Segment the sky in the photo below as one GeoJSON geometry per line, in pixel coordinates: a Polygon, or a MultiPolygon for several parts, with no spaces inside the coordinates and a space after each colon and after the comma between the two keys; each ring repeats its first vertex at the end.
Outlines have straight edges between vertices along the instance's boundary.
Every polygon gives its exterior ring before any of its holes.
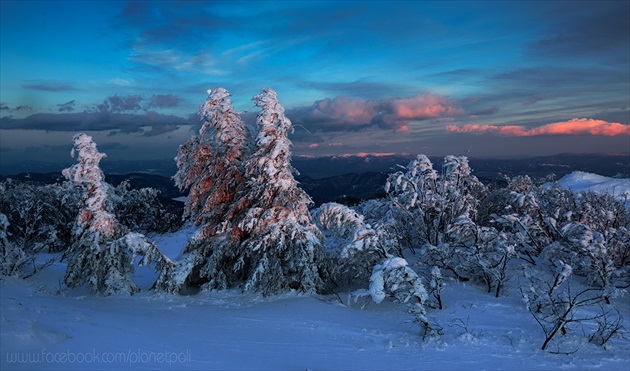
{"type": "Polygon", "coordinates": [[[293,124],[294,155],[415,154],[510,158],[568,153],[630,153],[630,1],[294,1],[139,1],[0,1],[0,167],[21,161],[70,161],[71,138],[80,131],[92,135],[100,150],[115,160],[173,159],[179,146],[196,134],[201,124],[195,111],[207,96],[207,90],[220,86],[231,92],[234,105],[246,122],[253,123],[257,110],[250,98],[264,87],[273,87],[293,124]]]}

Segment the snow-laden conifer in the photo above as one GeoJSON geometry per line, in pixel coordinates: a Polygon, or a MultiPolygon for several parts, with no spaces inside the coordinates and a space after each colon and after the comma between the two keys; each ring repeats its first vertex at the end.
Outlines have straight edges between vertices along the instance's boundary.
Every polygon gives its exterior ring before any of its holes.
{"type": "Polygon", "coordinates": [[[226,288],[242,280],[241,272],[235,267],[240,254],[239,246],[242,234],[237,217],[246,211],[249,203],[245,201],[235,202],[245,192],[244,161],[250,150],[250,136],[240,116],[233,107],[229,92],[225,88],[218,87],[208,91],[208,97],[197,110],[202,122],[199,134],[180,147],[176,159],[178,171],[174,177],[177,186],[181,189],[190,188],[189,195],[186,203],[184,217],[192,220],[198,229],[184,248],[184,256],[169,279],[158,285],[161,289],[173,292],[181,290],[185,286],[197,287],[203,285],[212,288],[226,288]]]}
{"type": "Polygon", "coordinates": [[[194,238],[197,241],[202,241],[216,234],[228,231],[238,234],[233,222],[234,216],[243,208],[234,204],[235,196],[244,186],[244,175],[243,162],[247,153],[248,133],[240,116],[233,107],[229,92],[223,88],[218,87],[208,92],[208,97],[199,108],[198,113],[203,123],[199,131],[199,136],[192,138],[180,147],[176,159],[178,171],[174,177],[176,184],[181,189],[190,188],[185,210],[185,217],[191,218],[199,229],[194,238]]]}
{"type": "Polygon", "coordinates": [[[112,205],[109,199],[110,185],[106,183],[98,162],[106,155],[99,152],[91,137],[85,134],[79,133],[74,136],[72,155],[77,154],[78,163],[63,171],[63,175],[83,188],[83,198],[80,204],[80,210],[75,223],[73,241],[69,251],[71,256],[68,263],[64,281],[71,288],[80,286],[87,282],[94,291],[107,295],[118,293],[132,294],[140,290],[132,280],[133,261],[127,252],[132,251],[134,255],[147,255],[149,260],[157,262],[161,269],[167,270],[172,268],[173,263],[142,236],[138,234],[127,234],[127,228],[118,222],[112,212],[112,205]]]}
{"type": "Polygon", "coordinates": [[[252,98],[261,111],[257,117],[258,134],[256,140],[256,149],[246,163],[247,188],[238,202],[250,206],[240,221],[239,226],[243,233],[240,256],[235,271],[242,271],[246,290],[254,290],[269,294],[285,289],[292,289],[309,292],[322,288],[323,284],[318,267],[323,258],[322,236],[320,231],[312,222],[308,207],[312,200],[299,186],[293,175],[294,171],[290,163],[291,157],[291,143],[287,136],[292,130],[292,125],[289,119],[285,117],[284,109],[277,100],[277,93],[269,88],[265,88],[252,98]]]}

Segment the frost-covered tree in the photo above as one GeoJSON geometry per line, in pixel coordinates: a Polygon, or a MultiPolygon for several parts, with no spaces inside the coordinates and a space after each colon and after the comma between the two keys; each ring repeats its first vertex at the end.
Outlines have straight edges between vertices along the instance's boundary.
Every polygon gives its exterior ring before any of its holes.
{"type": "Polygon", "coordinates": [[[249,138],[248,133],[240,116],[233,107],[229,92],[223,88],[218,87],[208,92],[208,97],[197,110],[203,122],[198,137],[194,137],[180,147],[176,159],[178,171],[174,177],[176,184],[181,189],[190,188],[185,210],[185,217],[191,218],[199,229],[193,241],[202,241],[214,235],[228,231],[237,239],[239,232],[233,222],[234,218],[246,205],[238,205],[234,203],[236,196],[245,184],[243,161],[248,153],[249,138]]]}
{"type": "Polygon", "coordinates": [[[114,210],[114,214],[118,220],[124,220],[125,226],[132,230],[141,231],[145,233],[151,232],[164,233],[178,230],[183,225],[182,216],[166,207],[159,199],[159,195],[160,191],[154,188],[148,188],[130,189],[130,184],[127,180],[120,183],[114,190],[116,197],[111,199],[115,201],[114,210]]]}
{"type": "Polygon", "coordinates": [[[190,188],[184,215],[192,220],[198,229],[184,249],[184,257],[170,279],[160,289],[173,292],[180,290],[186,286],[197,288],[203,285],[213,288],[225,288],[243,279],[241,273],[234,267],[239,256],[239,245],[242,233],[237,218],[250,204],[236,199],[245,192],[246,183],[245,178],[244,162],[250,151],[250,136],[240,116],[233,107],[229,92],[222,87],[208,91],[209,95],[199,108],[198,113],[203,123],[198,134],[180,147],[176,159],[178,171],[174,178],[180,189],[190,188]]]}
{"type": "MultiPolygon", "coordinates": [[[[477,207],[487,188],[473,175],[465,156],[445,156],[441,174],[435,171],[431,162],[425,155],[418,155],[416,159],[410,162],[405,171],[398,172],[390,176],[385,188],[391,203],[393,217],[395,221],[393,229],[400,243],[414,251],[420,247],[424,265],[429,269],[436,266],[443,272],[450,272],[457,280],[466,281],[476,274],[471,258],[474,254],[480,257],[479,244],[482,230],[477,226],[477,207]]],[[[430,271],[425,271],[423,275],[430,277],[430,271]]]]}
{"type": "Polygon", "coordinates": [[[243,215],[238,225],[242,232],[242,239],[240,245],[240,254],[234,270],[243,272],[246,290],[254,290],[270,294],[286,289],[295,289],[300,291],[311,292],[322,288],[324,284],[319,267],[324,258],[321,232],[312,222],[308,207],[312,200],[299,186],[293,175],[294,171],[290,163],[292,145],[287,135],[292,131],[292,123],[285,117],[284,109],[277,100],[277,93],[269,88],[263,88],[261,92],[253,97],[255,105],[262,109],[257,118],[258,134],[256,138],[256,148],[246,163],[245,170],[247,188],[238,201],[238,205],[249,205],[249,209],[243,215]]]}
{"type": "MultiPolygon", "coordinates": [[[[552,262],[547,259],[541,259],[538,269],[531,266],[524,271],[524,281],[520,286],[521,293],[529,311],[544,333],[544,340],[540,349],[545,351],[558,334],[565,335],[572,330],[576,330],[575,326],[594,322],[599,325],[588,337],[590,341],[603,346],[613,335],[621,333],[621,318],[617,309],[607,303],[606,297],[602,289],[588,285],[581,285],[572,283],[573,273],[572,266],[560,260],[552,262]]],[[[590,326],[582,326],[581,332],[585,334],[590,326]]]]}
{"type": "Polygon", "coordinates": [[[10,224],[5,214],[0,213],[0,275],[5,276],[18,276],[23,266],[29,264],[35,260],[24,252],[25,251],[9,241],[8,236],[8,228],[10,224]]]}
{"type": "Polygon", "coordinates": [[[389,296],[400,302],[408,304],[409,312],[415,316],[415,321],[421,325],[423,336],[431,335],[431,329],[424,306],[428,297],[426,290],[422,283],[420,278],[413,269],[411,269],[405,259],[398,257],[384,259],[381,264],[374,265],[373,273],[370,278],[370,284],[369,291],[372,298],[376,303],[379,303],[389,296]]]}
{"type": "Polygon", "coordinates": [[[106,155],[99,152],[91,137],[80,132],[73,137],[72,157],[77,154],[78,163],[63,171],[63,175],[80,186],[84,191],[78,216],[75,222],[73,240],[70,249],[70,255],[64,281],[68,287],[72,288],[80,286],[87,282],[94,291],[107,295],[118,293],[132,294],[140,290],[132,280],[133,260],[127,253],[146,255],[141,264],[147,262],[158,262],[158,266],[163,269],[163,275],[173,266],[171,260],[162,254],[142,236],[137,234],[128,234],[125,226],[119,223],[112,212],[112,204],[108,197],[112,187],[104,181],[104,175],[99,165],[100,161],[106,155]]]}
{"type": "Polygon", "coordinates": [[[448,156],[444,158],[441,177],[434,169],[431,161],[424,155],[418,155],[416,159],[409,163],[405,172],[398,172],[391,175],[388,180],[385,189],[393,204],[395,217],[398,221],[399,234],[401,243],[412,249],[428,244],[436,246],[445,241],[449,226],[459,217],[466,214],[475,221],[479,199],[486,189],[472,173],[465,156],[448,156]],[[407,225],[413,225],[413,228],[406,228],[407,225]]]}
{"type": "Polygon", "coordinates": [[[199,109],[204,121],[199,138],[194,138],[181,147],[177,159],[179,170],[175,178],[178,185],[191,188],[187,209],[188,214],[200,228],[184,250],[184,257],[164,289],[170,291],[178,291],[185,287],[219,289],[242,285],[243,290],[259,291],[266,295],[287,289],[294,289],[308,292],[321,289],[324,285],[318,265],[324,257],[320,232],[312,223],[308,208],[311,198],[297,185],[290,162],[292,145],[287,136],[292,129],[291,123],[284,115],[284,110],[277,100],[277,95],[272,89],[266,88],[252,99],[262,109],[257,119],[258,132],[255,142],[255,149],[251,151],[245,126],[232,108],[227,91],[218,87],[210,92],[208,99],[199,109]]]}
{"type": "Polygon", "coordinates": [[[69,183],[44,185],[33,182],[19,181],[8,179],[7,181],[0,183],[0,212],[6,215],[10,224],[7,231],[9,241],[26,252],[30,255],[36,255],[38,251],[57,252],[64,251],[70,243],[72,232],[72,225],[77,216],[79,199],[79,192],[69,183]]]}
{"type": "Polygon", "coordinates": [[[334,273],[333,277],[342,284],[348,283],[358,280],[366,280],[370,277],[373,267],[384,259],[393,256],[390,252],[391,241],[387,239],[384,235],[365,222],[363,216],[346,206],[335,203],[325,203],[311,213],[316,224],[325,236],[324,244],[327,248],[334,273]]]}
{"type": "Polygon", "coordinates": [[[72,226],[78,210],[78,192],[67,183],[61,184],[43,185],[32,182],[22,182],[9,179],[0,184],[0,212],[6,219],[4,235],[6,240],[2,247],[2,254],[3,258],[1,262],[3,274],[20,276],[25,278],[30,276],[52,263],[52,259],[46,262],[36,263],[38,255],[42,252],[48,252],[52,253],[64,251],[71,242],[72,226]]]}

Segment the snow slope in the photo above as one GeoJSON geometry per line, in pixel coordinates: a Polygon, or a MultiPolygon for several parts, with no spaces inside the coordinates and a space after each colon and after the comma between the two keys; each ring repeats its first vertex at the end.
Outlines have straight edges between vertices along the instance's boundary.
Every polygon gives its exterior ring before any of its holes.
{"type": "MultiPolygon", "coordinates": [[[[231,291],[205,292],[192,296],[158,294],[148,290],[156,275],[147,268],[137,269],[135,278],[144,291],[134,296],[97,297],[85,289],[59,290],[66,264],[57,262],[29,279],[3,278],[0,283],[0,370],[77,370],[92,369],[181,370],[192,369],[215,370],[273,369],[284,370],[475,370],[480,369],[535,370],[630,370],[630,342],[627,338],[615,338],[604,348],[588,343],[577,326],[547,352],[539,350],[544,338],[543,333],[525,307],[516,287],[498,299],[477,286],[448,282],[443,294],[444,310],[427,310],[429,320],[442,328],[443,336],[424,342],[418,334],[419,329],[404,305],[385,300],[380,304],[350,299],[347,292],[329,296],[289,294],[268,298],[231,291]]],[[[152,236],[153,241],[169,256],[176,257],[192,232],[190,227],[175,233],[152,236]]],[[[624,327],[630,330],[630,297],[614,298],[624,318],[624,327]]],[[[584,189],[583,184],[577,179],[566,186],[584,189]]],[[[593,180],[593,176],[583,175],[582,180],[593,180]]]]}
{"type": "Polygon", "coordinates": [[[576,193],[587,192],[609,193],[620,199],[625,201],[626,208],[630,209],[630,179],[626,178],[624,179],[612,178],[590,173],[576,171],[562,177],[558,182],[562,187],[567,188],[576,193]]]}

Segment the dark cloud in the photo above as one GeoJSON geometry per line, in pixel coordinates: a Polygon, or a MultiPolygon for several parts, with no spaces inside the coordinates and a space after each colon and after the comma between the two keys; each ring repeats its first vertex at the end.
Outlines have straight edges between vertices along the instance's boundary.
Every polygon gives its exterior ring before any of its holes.
{"type": "Polygon", "coordinates": [[[14,108],[12,108],[9,106],[5,104],[0,104],[0,110],[5,111],[14,112],[27,111],[31,111],[33,110],[31,106],[23,105],[18,106],[14,108]]]}
{"type": "Polygon", "coordinates": [[[146,137],[150,137],[168,133],[172,132],[180,128],[179,127],[178,125],[153,125],[150,130],[142,134],[146,137]]]}
{"type": "Polygon", "coordinates": [[[65,82],[53,81],[34,81],[36,82],[31,82],[23,85],[24,88],[49,92],[56,92],[73,91],[80,90],[70,84],[65,82]]]}
{"type": "Polygon", "coordinates": [[[568,57],[583,56],[597,59],[610,57],[611,53],[623,58],[626,68],[630,49],[630,1],[580,1],[568,3],[562,2],[551,5],[556,8],[551,10],[556,16],[553,23],[547,30],[546,37],[531,45],[531,50],[539,54],[554,57],[568,57]]]}
{"type": "Polygon", "coordinates": [[[100,104],[96,107],[99,112],[112,112],[135,111],[143,109],[140,104],[143,100],[142,96],[136,95],[122,96],[118,95],[114,95],[107,98],[100,104]]]}
{"type": "Polygon", "coordinates": [[[484,116],[493,115],[499,112],[499,107],[495,106],[489,108],[476,111],[470,113],[471,116],[484,116]]]}
{"type": "Polygon", "coordinates": [[[59,104],[57,104],[57,107],[59,107],[58,112],[70,112],[74,111],[74,106],[76,102],[75,100],[71,100],[71,101],[65,103],[59,104]]]}
{"type": "Polygon", "coordinates": [[[148,103],[146,104],[145,108],[164,108],[177,107],[182,99],[175,95],[171,94],[167,94],[165,95],[153,95],[150,99],[148,103]]]}
{"type": "Polygon", "coordinates": [[[25,130],[64,131],[72,132],[91,131],[108,131],[118,133],[144,133],[144,127],[151,127],[152,135],[157,135],[176,130],[181,125],[196,125],[198,121],[190,122],[187,118],[150,112],[143,114],[115,113],[111,112],[82,112],[80,113],[42,113],[34,114],[24,118],[18,119],[7,117],[0,118],[0,128],[4,130],[20,129],[25,130]]]}

